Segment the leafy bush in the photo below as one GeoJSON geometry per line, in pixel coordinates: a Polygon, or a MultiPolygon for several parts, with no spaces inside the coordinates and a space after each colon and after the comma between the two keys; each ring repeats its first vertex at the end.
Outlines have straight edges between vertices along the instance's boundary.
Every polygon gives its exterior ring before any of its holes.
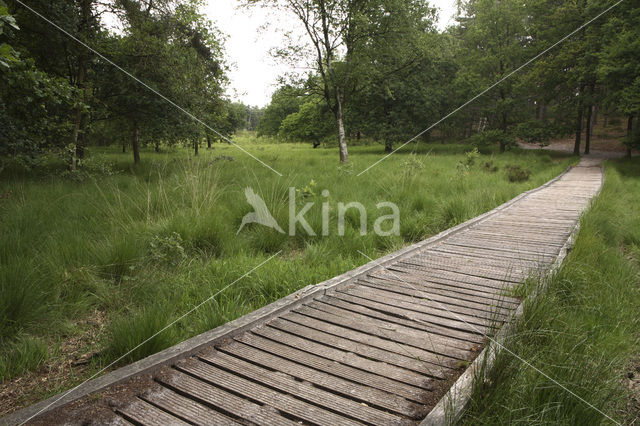
{"type": "Polygon", "coordinates": [[[623,143],[628,146],[636,149],[640,148],[640,129],[636,128],[629,135],[625,136],[622,140],[623,143]]]}
{"type": "Polygon", "coordinates": [[[493,173],[497,172],[499,169],[499,167],[495,165],[494,164],[493,160],[489,160],[489,161],[484,162],[482,167],[485,171],[493,173]]]}
{"type": "Polygon", "coordinates": [[[549,140],[554,136],[554,130],[551,124],[543,121],[535,120],[531,120],[520,124],[516,128],[515,133],[517,137],[528,143],[536,143],[541,146],[545,146],[549,144],[549,140]]]}
{"type": "Polygon", "coordinates": [[[279,132],[279,136],[288,141],[293,141],[297,142],[306,141],[314,142],[314,147],[317,146],[324,140],[332,135],[334,130],[334,126],[332,118],[328,109],[324,104],[318,100],[312,100],[302,105],[299,111],[289,115],[283,120],[279,132]]]}
{"type": "Polygon", "coordinates": [[[495,144],[502,144],[508,147],[515,145],[515,140],[513,136],[501,130],[486,130],[486,131],[473,135],[470,139],[471,144],[478,148],[486,147],[495,144]]]}
{"type": "Polygon", "coordinates": [[[475,163],[480,154],[477,147],[473,147],[475,148],[471,151],[467,152],[466,151],[464,160],[461,160],[457,163],[456,168],[459,174],[468,174],[469,170],[475,163]]]}
{"type": "Polygon", "coordinates": [[[173,266],[176,266],[187,258],[183,244],[182,237],[177,232],[173,232],[168,236],[163,237],[161,236],[155,236],[150,243],[150,247],[151,257],[156,261],[173,266]]]}
{"type": "Polygon", "coordinates": [[[508,180],[511,182],[523,182],[528,180],[532,172],[528,169],[525,169],[518,165],[507,165],[506,167],[508,180]]]}

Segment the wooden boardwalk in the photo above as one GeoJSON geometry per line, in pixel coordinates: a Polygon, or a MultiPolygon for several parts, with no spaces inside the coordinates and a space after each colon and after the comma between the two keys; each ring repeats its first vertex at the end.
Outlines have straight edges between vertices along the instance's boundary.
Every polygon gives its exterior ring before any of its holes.
{"type": "MultiPolygon", "coordinates": [[[[493,335],[521,304],[507,292],[529,276],[544,273],[556,260],[576,226],[580,215],[601,187],[603,177],[601,167],[584,159],[582,163],[544,186],[524,194],[490,212],[427,240],[318,285],[312,286],[245,317],[88,383],[31,419],[29,423],[202,424],[416,424],[422,421],[486,344],[486,335],[493,335]]],[[[20,423],[56,400],[51,399],[3,419],[7,423],[20,423]]]]}

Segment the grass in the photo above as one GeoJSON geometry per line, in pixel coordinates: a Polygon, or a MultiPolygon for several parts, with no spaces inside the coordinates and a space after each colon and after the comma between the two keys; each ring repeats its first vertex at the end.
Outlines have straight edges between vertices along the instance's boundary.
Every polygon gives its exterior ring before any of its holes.
{"type": "Polygon", "coordinates": [[[556,176],[575,159],[528,151],[481,155],[475,165],[459,167],[470,147],[463,145],[420,145],[415,154],[400,152],[358,178],[356,174],[382,157],[381,146],[352,147],[350,165],[339,166],[336,149],[312,149],[309,145],[260,143],[246,135],[238,139],[255,155],[283,174],[281,178],[231,146],[218,144],[194,158],[190,151],[172,147],[161,153],[143,150],[141,164],[133,168],[129,154],[120,154],[117,148],[91,148],[84,172],[69,177],[53,162],[44,161],[32,174],[7,166],[0,181],[0,286],[0,380],[8,380],[40,365],[40,341],[52,348],[81,332],[78,323],[96,310],[104,313],[106,326],[95,343],[101,354],[91,359],[93,370],[115,359],[194,306],[279,251],[277,257],[215,298],[212,302],[132,354],[126,361],[138,359],[257,309],[311,283],[320,282],[367,262],[358,250],[374,258],[431,235],[484,212],[556,176]],[[244,187],[251,187],[264,199],[277,221],[287,229],[290,187],[315,189],[297,194],[298,210],[308,201],[316,204],[305,217],[318,236],[309,236],[300,229],[294,238],[251,224],[236,235],[243,216],[253,210],[244,200],[244,187]],[[383,200],[397,203],[401,212],[399,236],[379,237],[370,231],[380,213],[375,205],[383,200]],[[368,209],[367,235],[360,236],[358,216],[348,211],[344,237],[337,235],[337,202],[359,201],[368,209]],[[507,166],[519,166],[532,171],[528,181],[513,183],[507,179],[507,166]],[[330,203],[330,236],[321,236],[321,202],[330,203]],[[323,189],[329,190],[329,197],[320,196],[323,189]],[[493,168],[481,166],[490,161],[493,168]]]}
{"type": "Polygon", "coordinates": [[[640,208],[640,161],[609,162],[606,168],[606,182],[602,193],[581,221],[581,229],[575,247],[551,282],[547,291],[525,310],[517,325],[516,331],[506,342],[505,347],[526,360],[587,402],[582,401],[505,351],[500,354],[487,381],[478,383],[473,395],[471,406],[464,419],[464,424],[612,424],[598,409],[618,422],[631,424],[633,413],[624,412],[630,396],[623,383],[624,374],[632,358],[640,353],[640,226],[637,213],[640,208]]]}

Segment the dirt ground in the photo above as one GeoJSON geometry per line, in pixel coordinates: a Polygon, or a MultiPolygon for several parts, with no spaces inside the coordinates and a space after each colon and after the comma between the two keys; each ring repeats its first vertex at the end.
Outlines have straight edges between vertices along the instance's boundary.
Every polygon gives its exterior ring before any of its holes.
{"type": "Polygon", "coordinates": [[[630,366],[623,380],[630,393],[630,398],[627,405],[626,412],[627,417],[625,423],[632,426],[640,425],[640,356],[630,366]]]}
{"type": "MultiPolygon", "coordinates": [[[[602,121],[594,127],[590,147],[590,156],[604,158],[619,158],[626,155],[626,147],[620,141],[626,133],[626,127],[624,123],[602,127],[602,121]]],[[[539,145],[519,142],[519,146],[525,149],[541,149],[573,153],[575,139],[574,135],[566,138],[552,140],[549,145],[541,148],[539,145]]],[[[585,137],[583,132],[580,149],[584,154],[585,137]]],[[[633,155],[640,155],[639,151],[633,151],[633,155]]]]}
{"type": "Polygon", "coordinates": [[[30,372],[0,383],[0,417],[39,401],[52,394],[62,391],[64,386],[68,386],[70,377],[74,378],[74,383],[78,382],[95,370],[96,366],[92,364],[98,353],[90,349],[95,348],[97,341],[104,328],[105,318],[104,312],[96,310],[86,318],[78,321],[75,325],[81,331],[59,342],[51,343],[56,347],[51,355],[43,364],[39,370],[30,372]]]}

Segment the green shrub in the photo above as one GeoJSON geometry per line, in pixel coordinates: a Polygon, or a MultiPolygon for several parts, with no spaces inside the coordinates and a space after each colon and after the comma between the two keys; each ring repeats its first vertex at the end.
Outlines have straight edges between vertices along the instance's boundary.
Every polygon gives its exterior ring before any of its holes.
{"type": "Polygon", "coordinates": [[[173,266],[176,266],[186,259],[187,257],[180,234],[173,232],[168,236],[163,237],[161,236],[155,236],[150,243],[150,253],[153,260],[173,266]]]}
{"type": "Polygon", "coordinates": [[[496,164],[495,166],[493,160],[490,160],[483,163],[483,169],[488,172],[494,173],[498,171],[500,169],[499,168],[496,164]]]}
{"type": "Polygon", "coordinates": [[[486,131],[473,135],[470,139],[471,144],[478,148],[478,149],[487,147],[493,145],[498,144],[498,145],[502,144],[508,147],[515,146],[515,140],[513,136],[508,133],[501,130],[486,130],[486,131]]]}
{"type": "Polygon", "coordinates": [[[553,137],[555,132],[551,123],[537,120],[532,120],[518,124],[516,128],[515,133],[517,137],[528,143],[536,143],[541,146],[545,146],[549,144],[549,140],[553,137]]]}
{"type": "Polygon", "coordinates": [[[505,168],[507,172],[507,177],[510,182],[523,182],[528,180],[531,174],[531,171],[522,167],[518,165],[507,165],[505,168]]]}
{"type": "Polygon", "coordinates": [[[465,153],[465,157],[457,163],[456,167],[458,174],[467,174],[471,168],[475,163],[479,156],[480,155],[477,147],[474,147],[474,149],[470,151],[465,153]]]}

